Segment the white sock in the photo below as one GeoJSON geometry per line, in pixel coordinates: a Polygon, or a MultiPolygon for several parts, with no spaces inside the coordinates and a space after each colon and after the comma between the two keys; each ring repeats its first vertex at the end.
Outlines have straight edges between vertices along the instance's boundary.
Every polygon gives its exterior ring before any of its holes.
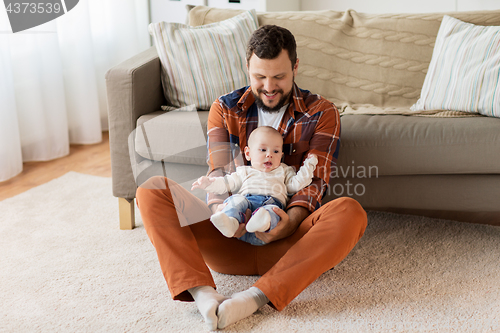
{"type": "Polygon", "coordinates": [[[263,208],[259,208],[252,216],[248,222],[246,226],[246,230],[249,232],[254,232],[256,231],[263,232],[268,230],[270,226],[271,218],[270,214],[267,210],[263,208]]]}
{"type": "Polygon", "coordinates": [[[188,291],[193,297],[197,306],[199,311],[203,317],[207,325],[210,330],[216,330],[218,322],[217,312],[219,305],[229,297],[227,297],[218,293],[213,287],[209,286],[199,286],[188,289],[188,291]]]}
{"type": "Polygon", "coordinates": [[[260,308],[269,302],[269,300],[261,290],[255,287],[248,288],[248,290],[234,294],[231,298],[221,303],[218,310],[218,328],[223,328],[251,315],[260,308]]]}
{"type": "Polygon", "coordinates": [[[237,230],[238,230],[239,224],[238,220],[234,217],[230,217],[223,212],[219,212],[211,216],[210,220],[219,231],[225,236],[229,238],[233,237],[237,230]]]}

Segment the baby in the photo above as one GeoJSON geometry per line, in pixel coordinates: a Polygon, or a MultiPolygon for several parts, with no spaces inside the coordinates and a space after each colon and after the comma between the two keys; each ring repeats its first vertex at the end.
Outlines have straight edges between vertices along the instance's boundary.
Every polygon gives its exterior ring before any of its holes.
{"type": "Polygon", "coordinates": [[[294,169],[281,162],[283,141],[281,134],[273,128],[268,126],[261,126],[252,131],[248,140],[248,144],[244,150],[246,159],[251,162],[251,166],[241,166],[236,168],[236,172],[222,177],[210,177],[202,176],[192,184],[192,189],[199,188],[209,192],[220,194],[230,192],[238,192],[225,200],[226,205],[221,212],[216,213],[211,217],[211,221],[218,230],[226,237],[233,237],[241,223],[245,223],[245,211],[249,209],[254,213],[246,225],[247,233],[239,238],[254,245],[264,245],[265,243],[256,237],[254,232],[258,231],[263,232],[271,230],[276,226],[280,218],[273,210],[273,207],[285,208],[288,196],[297,192],[310,184],[313,177],[313,172],[318,162],[316,155],[310,154],[296,174],[294,169]]]}

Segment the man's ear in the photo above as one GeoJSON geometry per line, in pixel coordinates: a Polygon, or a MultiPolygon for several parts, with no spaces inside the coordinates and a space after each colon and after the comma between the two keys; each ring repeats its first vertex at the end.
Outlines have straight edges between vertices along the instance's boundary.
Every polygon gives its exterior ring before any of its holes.
{"type": "Polygon", "coordinates": [[[245,156],[248,161],[252,160],[251,159],[250,156],[249,152],[250,154],[250,150],[248,146],[246,146],[244,150],[245,156]]]}
{"type": "Polygon", "coordinates": [[[296,76],[298,71],[299,59],[298,57],[296,60],[295,66],[294,64],[293,69],[294,76],[296,76]]]}

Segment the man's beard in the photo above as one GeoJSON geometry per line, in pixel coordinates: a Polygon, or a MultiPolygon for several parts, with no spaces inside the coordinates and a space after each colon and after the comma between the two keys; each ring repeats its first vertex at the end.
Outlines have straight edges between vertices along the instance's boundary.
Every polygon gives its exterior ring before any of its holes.
{"type": "MultiPolygon", "coordinates": [[[[252,93],[254,96],[256,105],[265,112],[269,112],[270,113],[279,111],[283,106],[289,102],[290,97],[292,93],[292,88],[289,93],[285,95],[283,94],[283,90],[275,90],[271,93],[278,93],[282,94],[282,96],[278,102],[275,107],[270,107],[264,104],[264,101],[258,96],[263,93],[264,93],[264,90],[261,89],[257,90],[257,94],[256,95],[252,89],[252,93]]],[[[265,91],[268,93],[270,92],[265,91]]]]}

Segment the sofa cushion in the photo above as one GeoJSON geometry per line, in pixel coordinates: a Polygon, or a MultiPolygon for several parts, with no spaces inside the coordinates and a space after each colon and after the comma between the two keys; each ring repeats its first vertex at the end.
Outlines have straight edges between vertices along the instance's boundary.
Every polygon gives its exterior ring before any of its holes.
{"type": "MultiPolygon", "coordinates": [[[[274,12],[258,13],[259,25],[274,24],[282,26],[290,30],[296,38],[298,50],[299,66],[296,82],[300,87],[321,95],[338,105],[344,103],[373,105],[379,107],[409,107],[417,101],[431,58],[435,40],[444,13],[402,14],[367,14],[349,10],[345,12],[323,10],[321,11],[289,12],[274,12]]],[[[207,24],[226,19],[242,12],[237,10],[211,8],[198,5],[189,12],[189,21],[191,25],[207,24]]],[[[449,14],[463,21],[481,25],[500,25],[500,10],[494,11],[456,12],[449,14]]]]}
{"type": "Polygon", "coordinates": [[[247,42],[251,34],[258,26],[255,10],[242,12],[243,13],[227,20],[200,27],[193,27],[178,23],[159,22],[150,24],[149,30],[154,40],[162,66],[162,83],[165,95],[170,104],[179,107],[194,104],[200,109],[208,109],[215,100],[221,95],[248,84],[245,55],[247,42]]]}
{"type": "Polygon", "coordinates": [[[344,172],[350,178],[354,169],[355,174],[360,173],[358,178],[363,178],[363,171],[370,171],[373,178],[378,171],[378,176],[395,175],[460,174],[500,174],[500,119],[489,117],[448,118],[412,117],[397,115],[376,116],[364,115],[346,115],[341,118],[342,131],[341,136],[341,145],[338,162],[338,173],[344,172]]]}
{"type": "Polygon", "coordinates": [[[423,86],[420,98],[411,110],[426,110],[440,109],[476,112],[486,115],[500,117],[500,53],[498,48],[500,44],[500,26],[479,26],[464,22],[445,15],[438,33],[432,59],[423,86]]]}
{"type": "MultiPolygon", "coordinates": [[[[341,136],[341,145],[337,168],[333,171],[338,178],[363,178],[394,175],[470,174],[500,174],[500,119],[488,117],[454,118],[413,117],[394,115],[378,116],[362,115],[346,115],[341,118],[342,129],[341,136]]],[[[142,157],[170,162],[206,166],[206,137],[200,135],[206,132],[208,111],[176,113],[159,111],[139,118],[136,136],[136,150],[142,157]],[[148,149],[141,127],[145,122],[147,127],[147,139],[153,149],[148,149]],[[190,138],[188,146],[185,140],[179,140],[179,137],[190,138]],[[148,123],[156,125],[148,127],[148,123]]]]}
{"type": "Polygon", "coordinates": [[[207,165],[206,158],[207,153],[206,140],[206,131],[207,127],[208,111],[197,111],[193,108],[191,111],[187,110],[175,111],[158,111],[139,117],[137,123],[137,127],[131,138],[135,144],[135,151],[141,156],[147,159],[158,161],[196,165],[207,165]]]}

